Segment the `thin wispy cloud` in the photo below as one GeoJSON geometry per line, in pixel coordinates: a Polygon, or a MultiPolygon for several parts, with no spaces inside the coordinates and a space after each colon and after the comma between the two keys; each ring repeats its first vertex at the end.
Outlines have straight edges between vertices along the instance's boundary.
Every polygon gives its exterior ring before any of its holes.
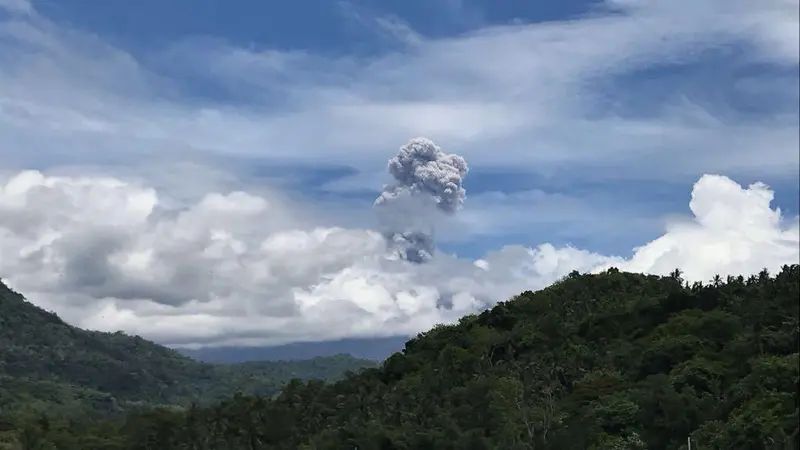
{"type": "Polygon", "coordinates": [[[28,15],[32,13],[33,9],[32,5],[29,0],[0,0],[0,7],[6,10],[10,14],[15,14],[28,15]]]}
{"type": "Polygon", "coordinates": [[[45,117],[53,132],[75,140],[75,146],[87,147],[82,138],[101,142],[108,130],[129,136],[130,145],[117,152],[162,146],[187,146],[224,154],[376,166],[385,157],[374,150],[387,149],[415,134],[430,136],[448,147],[455,147],[477,164],[518,167],[521,163],[535,171],[572,164],[611,164],[653,176],[696,174],[725,161],[727,172],[751,168],[753,141],[768,142],[758,159],[761,173],[783,176],[797,159],[796,115],[775,117],[775,121],[731,124],[697,117],[697,105],[687,104],[679,93],[648,118],[626,117],[596,109],[606,93],[593,90],[593,85],[608,77],[657,66],[698,61],[706,52],[732,45],[749,49],[742,58],[766,60],[789,67],[796,65],[796,15],[786,14],[786,2],[692,2],[694,10],[673,2],[612,2],[607,13],[566,22],[494,27],[447,39],[427,40],[409,52],[373,56],[365,60],[262,48],[252,50],[227,46],[219,40],[188,38],[163,51],[169,58],[153,58],[145,64],[88,36],[56,29],[44,19],[12,21],[3,27],[8,38],[3,85],[6,121],[40,128],[32,117],[45,117]],[[247,89],[250,101],[233,103],[174,100],[183,89],[159,74],[189,72],[225,90],[247,89]],[[646,161],[659,161],[659,171],[651,170],[646,161]],[[682,164],[668,164],[677,157],[690,159],[682,164]],[[30,49],[22,58],[17,54],[22,46],[30,49]]]}
{"type": "Polygon", "coordinates": [[[351,22],[354,28],[360,29],[362,35],[365,31],[371,38],[382,37],[389,41],[390,44],[398,44],[406,46],[413,46],[421,44],[425,38],[407,23],[398,17],[391,15],[383,15],[362,5],[346,1],[338,1],[337,5],[342,16],[345,20],[351,22]]]}

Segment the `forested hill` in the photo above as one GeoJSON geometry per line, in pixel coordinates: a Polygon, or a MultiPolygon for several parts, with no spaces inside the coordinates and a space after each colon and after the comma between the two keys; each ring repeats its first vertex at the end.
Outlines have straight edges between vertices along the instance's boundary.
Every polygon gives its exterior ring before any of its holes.
{"type": "Polygon", "coordinates": [[[21,409],[57,412],[67,414],[93,412],[105,415],[147,405],[205,403],[229,397],[239,391],[267,396],[275,395],[291,378],[310,379],[314,378],[331,379],[340,377],[347,371],[374,365],[371,361],[360,360],[343,355],[304,361],[251,363],[223,366],[201,363],[172,350],[141,338],[120,333],[104,333],[83,330],[66,324],[57,315],[37,308],[0,281],[0,412],[21,409]]]}
{"type": "Polygon", "coordinates": [[[381,367],[368,369],[333,384],[292,381],[275,400],[241,395],[214,406],[178,411],[159,409],[89,428],[49,422],[18,424],[17,439],[33,445],[55,441],[60,449],[330,449],[541,450],[684,449],[690,437],[696,450],[796,449],[798,440],[798,363],[800,266],[792,264],[773,277],[765,272],[747,277],[735,277],[687,286],[677,272],[669,278],[610,271],[596,275],[574,274],[539,292],[526,292],[483,313],[463,318],[457,325],[436,327],[408,342],[403,351],[390,357],[381,367]]]}

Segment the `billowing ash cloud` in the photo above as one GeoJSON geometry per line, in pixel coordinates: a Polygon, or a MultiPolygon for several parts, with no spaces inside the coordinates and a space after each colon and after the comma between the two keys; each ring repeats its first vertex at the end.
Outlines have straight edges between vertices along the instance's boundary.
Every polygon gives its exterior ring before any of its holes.
{"type": "Polygon", "coordinates": [[[382,193],[375,201],[384,235],[391,246],[400,257],[411,262],[420,263],[430,260],[435,250],[434,229],[435,214],[439,212],[451,215],[457,212],[463,205],[467,195],[462,183],[468,171],[468,166],[464,158],[458,155],[445,153],[431,140],[420,137],[411,140],[399,149],[398,154],[389,160],[388,170],[395,180],[395,184],[385,185],[382,193]]]}

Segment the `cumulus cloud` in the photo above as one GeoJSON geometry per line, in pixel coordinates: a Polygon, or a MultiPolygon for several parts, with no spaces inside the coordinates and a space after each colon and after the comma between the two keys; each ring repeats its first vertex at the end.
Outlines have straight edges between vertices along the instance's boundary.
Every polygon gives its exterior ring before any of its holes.
{"type": "Polygon", "coordinates": [[[664,274],[681,267],[687,279],[709,281],[714,275],[749,273],[799,261],[800,235],[797,218],[789,220],[771,206],[773,192],[761,182],[745,188],[723,176],[705,175],[694,185],[689,206],[693,217],[672,223],[662,236],[635,249],[629,258],[546,244],[533,247],[508,246],[473,260],[438,253],[422,266],[395,257],[387,249],[383,233],[367,229],[289,226],[271,227],[269,222],[278,215],[291,218],[294,206],[276,204],[266,197],[237,191],[209,193],[187,207],[171,208],[167,194],[127,179],[95,176],[55,176],[28,170],[6,178],[0,185],[0,275],[36,303],[62,314],[68,321],[84,327],[113,331],[121,328],[172,345],[239,344],[274,344],[292,341],[411,334],[442,322],[449,322],[526,290],[544,287],[573,270],[598,271],[613,265],[625,270],[664,274]]]}
{"type": "MultiPolygon", "coordinates": [[[[625,270],[664,273],[681,267],[689,280],[777,267],[798,260],[798,224],[771,207],[772,191],[761,183],[743,188],[725,177],[704,175],[693,188],[689,219],[672,221],[663,235],[624,255],[605,255],[562,245],[506,246],[474,260],[434,251],[432,212],[393,218],[378,201],[379,227],[365,227],[361,218],[335,228],[323,215],[336,206],[299,203],[272,189],[257,189],[243,179],[257,167],[283,162],[347,165],[358,173],[347,191],[377,187],[370,177],[386,159],[375,151],[417,134],[428,135],[467,158],[473,166],[568,183],[611,178],[622,184],[643,179],[681,180],[707,172],[781,181],[797,179],[797,102],[798,27],[797,0],[710,0],[702,2],[607,0],[591,15],[570,20],[468,29],[457,35],[432,38],[394,21],[377,23],[411,50],[362,56],[234,47],[207,36],[172,42],[163,53],[134,54],[103,42],[102,36],[65,27],[39,14],[29,0],[0,0],[0,240],[0,275],[35,302],[84,327],[134,332],[170,344],[274,344],[290,341],[412,333],[501,301],[523,290],[543,287],[572,270],[592,271],[615,265],[625,270]],[[625,97],[615,83],[638,72],[675,64],[684,68],[726,53],[712,80],[691,78],[685,85],[636,89],[625,81],[625,97]],[[414,264],[386,249],[387,231],[405,248],[425,250],[426,265],[414,264]],[[741,96],[754,102],[721,120],[718,110],[741,96]],[[249,166],[228,171],[218,160],[249,166]],[[208,98],[209,91],[226,91],[228,98],[208,98]]],[[[511,215],[554,221],[586,214],[577,200],[554,192],[542,193],[523,210],[484,198],[487,209],[462,211],[458,218],[485,236],[530,229],[528,218],[509,223],[511,215]]],[[[438,185],[431,193],[438,213],[452,213],[462,201],[466,165],[454,160],[442,172],[423,173],[428,163],[404,167],[398,154],[396,181],[384,194],[393,211],[416,211],[409,192],[435,174],[438,185]]],[[[592,213],[605,216],[587,225],[605,236],[598,222],[618,228],[621,221],[594,203],[592,213]]]]}
{"type": "Polygon", "coordinates": [[[664,235],[635,250],[633,258],[620,265],[621,269],[637,272],[648,272],[664,274],[675,268],[684,269],[691,280],[707,281],[717,274],[745,274],[757,271],[759,267],[775,271],[783,264],[800,263],[800,244],[797,218],[786,222],[778,209],[769,207],[775,195],[764,183],[755,183],[745,189],[727,177],[716,175],[706,175],[695,184],[689,205],[693,218],[689,221],[679,221],[672,224],[664,235]]]}

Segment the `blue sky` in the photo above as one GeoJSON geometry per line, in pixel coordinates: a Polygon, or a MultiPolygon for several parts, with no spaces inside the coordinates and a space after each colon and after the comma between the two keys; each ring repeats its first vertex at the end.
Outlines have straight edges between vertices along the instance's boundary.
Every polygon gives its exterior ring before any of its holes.
{"type": "Polygon", "coordinates": [[[373,229],[372,202],[387,179],[385,163],[407,139],[420,135],[433,139],[446,151],[463,155],[471,166],[465,184],[469,196],[464,210],[454,218],[438,218],[437,235],[441,251],[471,260],[509,246],[569,245],[594,254],[631,258],[635,249],[657,239],[676,223],[692,219],[689,203],[694,185],[705,174],[720,174],[745,187],[757,181],[769,185],[786,221],[796,220],[799,199],[797,1],[751,0],[684,2],[661,0],[563,1],[559,2],[448,0],[322,1],[190,0],[119,2],[93,0],[0,0],[0,170],[7,177],[27,168],[68,176],[113,176],[155,188],[165,209],[184,209],[211,192],[239,190],[282,200],[299,220],[274,226],[307,230],[310,226],[373,229]]]}
{"type": "MultiPolygon", "coordinates": [[[[357,58],[365,64],[405,49],[405,31],[433,39],[453,38],[493,26],[524,23],[531,24],[578,19],[615,9],[596,1],[535,2],[513,1],[503,2],[440,0],[328,2],[308,0],[292,2],[202,0],[111,2],[96,0],[45,0],[34,2],[39,12],[59,25],[90,33],[135,57],[140,64],[158,74],[167,74],[171,85],[185,101],[258,108],[282,103],[280,91],[254,101],[249,89],[233,93],[229,85],[174,65],[163,57],[163,49],[188,40],[213,42],[256,51],[308,52],[321,57],[357,58]]],[[[656,58],[641,67],[589,81],[597,100],[582,113],[586,117],[658,118],[670,104],[684,100],[714,119],[732,124],[774,120],[773,115],[788,115],[787,122],[797,121],[795,98],[767,85],[770,79],[796,84],[796,70],[791,66],[748,62],[742,45],[733,42],[702,49],[688,58],[656,58]]],[[[630,224],[625,231],[615,223],[601,230],[588,227],[573,230],[547,224],[507,238],[493,236],[488,241],[444,247],[475,256],[498,243],[568,242],[600,252],[625,253],[636,243],[659,234],[663,225],[658,216],[685,213],[689,185],[705,171],[715,171],[713,162],[664,179],[652,180],[649,174],[635,175],[636,165],[616,160],[599,180],[593,179],[593,167],[579,168],[566,163],[519,171],[511,163],[492,168],[474,167],[466,184],[471,196],[491,191],[513,192],[531,190],[593,198],[595,206],[629,209],[615,212],[619,221],[630,222],[630,216],[648,216],[648,224],[630,224]]],[[[790,213],[797,213],[797,171],[773,173],[744,166],[724,173],[743,183],[762,180],[777,188],[777,204],[790,213]]],[[[316,189],[329,179],[358,170],[345,165],[328,167],[304,161],[291,167],[305,186],[312,185],[309,194],[325,197],[325,189],[316,189]]],[[[367,207],[380,185],[340,194],[360,199],[367,207]]],[[[265,154],[260,163],[268,173],[275,163],[265,154]]],[[[377,162],[392,150],[375,149],[377,162]]],[[[282,76],[290,80],[294,75],[289,71],[282,76]]]]}
{"type": "Polygon", "coordinates": [[[576,17],[591,12],[599,2],[566,1],[548,5],[521,1],[494,3],[455,0],[429,1],[418,0],[362,1],[341,2],[335,1],[303,0],[288,2],[246,0],[234,2],[224,2],[220,0],[175,0],[167,3],[151,0],[134,3],[70,0],[64,1],[47,0],[36,3],[39,11],[62,24],[67,24],[97,33],[128,50],[141,54],[189,35],[218,37],[238,46],[265,46],[287,50],[301,50],[333,54],[353,54],[376,55],[391,49],[389,36],[380,36],[386,33],[374,19],[400,20],[422,34],[432,37],[446,37],[491,25],[511,23],[515,21],[538,22],[576,17]]]}

